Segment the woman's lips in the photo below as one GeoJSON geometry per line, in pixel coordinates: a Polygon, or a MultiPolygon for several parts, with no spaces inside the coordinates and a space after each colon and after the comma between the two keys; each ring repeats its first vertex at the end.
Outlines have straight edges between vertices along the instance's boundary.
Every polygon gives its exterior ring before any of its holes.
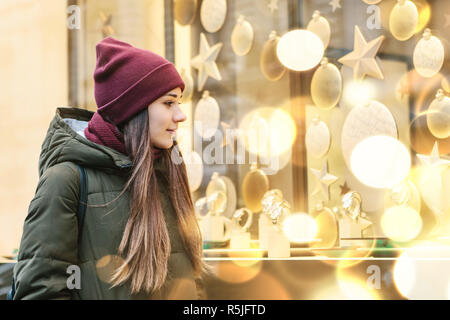
{"type": "Polygon", "coordinates": [[[177,130],[173,130],[167,129],[167,130],[171,135],[175,135],[176,131],[177,130]]]}

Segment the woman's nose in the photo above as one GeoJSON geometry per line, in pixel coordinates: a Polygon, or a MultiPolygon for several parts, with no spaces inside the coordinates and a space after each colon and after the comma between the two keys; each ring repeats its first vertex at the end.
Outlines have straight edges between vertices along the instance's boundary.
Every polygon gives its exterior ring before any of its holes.
{"type": "Polygon", "coordinates": [[[174,116],[174,122],[182,122],[186,120],[187,118],[185,114],[181,109],[179,105],[178,105],[175,111],[174,116]]]}

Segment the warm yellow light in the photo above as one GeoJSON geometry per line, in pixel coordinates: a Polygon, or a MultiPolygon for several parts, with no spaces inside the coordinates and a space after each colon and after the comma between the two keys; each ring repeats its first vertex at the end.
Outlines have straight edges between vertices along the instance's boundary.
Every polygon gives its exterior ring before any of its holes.
{"type": "Polygon", "coordinates": [[[424,166],[416,168],[415,173],[416,173],[417,185],[424,201],[427,205],[437,216],[444,216],[450,209],[450,167],[438,166],[424,166]]]}
{"type": "Polygon", "coordinates": [[[282,36],[277,45],[277,55],[280,62],[286,67],[295,71],[306,71],[318,65],[324,54],[324,46],[322,40],[317,35],[310,31],[297,29],[289,32],[282,36]]]}
{"type": "Polygon", "coordinates": [[[410,207],[399,205],[401,206],[396,206],[386,209],[382,217],[381,221],[381,225],[382,229],[386,236],[396,241],[408,241],[413,239],[417,237],[420,232],[422,228],[422,220],[419,213],[417,211],[410,207]]]}
{"type": "Polygon", "coordinates": [[[276,109],[271,115],[269,120],[270,132],[270,138],[272,151],[277,155],[287,152],[292,146],[295,140],[296,136],[296,127],[295,123],[292,118],[288,113],[281,109],[276,109]]]}
{"type": "Polygon", "coordinates": [[[280,108],[265,107],[261,107],[245,115],[241,121],[239,128],[241,130],[243,139],[240,139],[240,143],[244,143],[247,151],[252,154],[258,155],[263,158],[277,157],[290,152],[292,146],[296,137],[296,126],[291,116],[280,108]]]}
{"type": "Polygon", "coordinates": [[[409,152],[405,146],[396,139],[386,136],[371,136],[357,144],[353,150],[350,161],[353,174],[365,185],[375,188],[390,188],[398,184],[406,178],[410,170],[411,162],[411,158],[409,152]]]}
{"type": "Polygon", "coordinates": [[[367,103],[375,98],[376,92],[375,86],[371,82],[370,80],[360,81],[354,81],[352,80],[347,82],[344,86],[343,93],[343,101],[347,105],[354,106],[367,103]]]}
{"type": "Polygon", "coordinates": [[[283,222],[283,230],[284,232],[291,242],[308,242],[314,239],[318,229],[316,221],[310,216],[306,214],[302,213],[295,213],[297,214],[292,214],[286,217],[283,222]]]}
{"type": "Polygon", "coordinates": [[[399,257],[395,265],[393,274],[394,282],[399,292],[408,299],[448,299],[448,286],[450,279],[450,247],[438,242],[427,242],[407,249],[399,257]]]}
{"type": "Polygon", "coordinates": [[[356,300],[376,300],[377,297],[371,290],[367,289],[367,285],[365,282],[358,279],[353,279],[347,276],[341,276],[337,278],[339,287],[347,299],[356,300]]]}

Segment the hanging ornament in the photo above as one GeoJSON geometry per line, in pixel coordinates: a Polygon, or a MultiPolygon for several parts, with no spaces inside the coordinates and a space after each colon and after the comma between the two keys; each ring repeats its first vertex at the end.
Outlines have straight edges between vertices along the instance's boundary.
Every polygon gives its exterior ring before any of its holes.
{"type": "Polygon", "coordinates": [[[225,19],[227,11],[227,0],[203,0],[200,11],[201,22],[206,31],[213,33],[217,32],[223,26],[225,19]]]}
{"type": "Polygon", "coordinates": [[[183,152],[183,159],[185,163],[189,184],[190,190],[192,192],[196,191],[200,186],[202,181],[203,175],[203,163],[201,158],[199,154],[194,151],[189,152],[183,152]]]}
{"type": "Polygon", "coordinates": [[[267,177],[262,170],[258,169],[256,163],[253,163],[250,170],[244,178],[242,185],[243,199],[246,207],[253,212],[259,212],[262,210],[262,206],[261,201],[264,195],[269,189],[269,181],[267,177]]]}
{"type": "Polygon", "coordinates": [[[180,75],[182,79],[185,84],[185,87],[182,96],[181,101],[180,99],[181,103],[185,103],[190,101],[192,97],[194,89],[194,82],[192,77],[190,73],[184,68],[182,68],[180,74],[180,75]]]}
{"type": "Polygon", "coordinates": [[[281,63],[288,68],[295,71],[305,71],[314,68],[321,60],[324,54],[324,47],[321,39],[317,35],[310,31],[297,29],[286,33],[282,36],[277,45],[277,55],[281,63]]]}
{"type": "Polygon", "coordinates": [[[325,161],[324,165],[321,170],[313,169],[315,168],[310,168],[311,171],[314,177],[316,182],[314,192],[313,190],[312,195],[316,195],[316,194],[320,193],[325,197],[326,201],[330,201],[329,192],[329,188],[331,184],[335,183],[338,179],[339,178],[335,176],[328,173],[328,168],[327,161],[325,161]]]}
{"type": "Polygon", "coordinates": [[[322,121],[318,118],[313,118],[312,123],[307,130],[305,137],[305,143],[308,153],[317,158],[321,158],[327,154],[331,144],[331,137],[329,129],[327,125],[322,121]]]}
{"type": "Polygon", "coordinates": [[[342,152],[348,168],[351,168],[350,163],[351,155],[355,146],[360,142],[371,136],[379,136],[383,135],[397,138],[398,134],[395,120],[388,108],[378,101],[371,101],[354,107],[347,116],[343,126],[341,140],[342,152]]]}
{"type": "Polygon", "coordinates": [[[308,24],[306,29],[316,34],[322,41],[324,46],[324,50],[327,48],[330,40],[331,31],[329,22],[325,18],[321,16],[319,11],[315,10],[311,20],[308,24]]]}
{"type": "Polygon", "coordinates": [[[424,32],[422,39],[418,42],[414,50],[413,59],[414,65],[417,72],[422,76],[428,78],[432,77],[438,73],[441,69],[445,58],[444,48],[440,40],[436,37],[431,34],[431,30],[427,28],[424,32]]]}
{"type": "Polygon", "coordinates": [[[311,84],[311,97],[315,105],[321,109],[327,110],[331,109],[336,106],[340,99],[342,94],[342,77],[340,72],[337,67],[333,64],[328,62],[328,58],[323,58],[319,68],[315,72],[312,79],[311,84]]]}
{"type": "Polygon", "coordinates": [[[332,11],[335,12],[337,8],[341,8],[340,0],[331,0],[329,3],[329,5],[332,7],[332,11]]]}
{"type": "Polygon", "coordinates": [[[195,16],[197,9],[197,0],[174,0],[174,13],[175,19],[179,24],[183,26],[192,24],[195,18],[195,16]]]}
{"type": "Polygon", "coordinates": [[[191,65],[198,70],[198,91],[202,91],[208,77],[209,76],[219,81],[222,79],[218,68],[215,61],[223,45],[222,43],[215,44],[214,46],[210,47],[205,36],[202,32],[200,35],[199,54],[191,60],[191,65]]]}
{"type": "Polygon", "coordinates": [[[430,105],[427,112],[427,126],[430,131],[436,138],[443,139],[450,137],[450,98],[444,95],[444,91],[441,89],[437,91],[436,97],[430,105]]]}
{"type": "Polygon", "coordinates": [[[253,43],[254,37],[254,32],[252,27],[250,23],[245,20],[244,16],[240,15],[237,22],[232,32],[231,38],[231,42],[232,48],[235,54],[239,56],[243,56],[247,54],[251,49],[253,43]]]}
{"type": "Polygon", "coordinates": [[[418,159],[420,160],[423,165],[428,166],[435,167],[444,166],[448,166],[450,165],[450,161],[445,159],[441,159],[439,153],[439,149],[438,144],[439,143],[435,142],[431,153],[429,156],[420,154],[417,154],[418,159]]]}
{"type": "Polygon", "coordinates": [[[260,65],[261,71],[266,78],[271,81],[276,81],[282,78],[286,71],[285,67],[279,62],[276,52],[277,45],[280,38],[277,36],[276,31],[272,31],[269,36],[269,40],[265,43],[261,54],[260,61],[260,65]]]}
{"type": "Polygon", "coordinates": [[[354,69],[354,80],[362,80],[366,75],[380,79],[385,79],[376,58],[376,55],[385,37],[381,36],[367,43],[362,34],[358,26],[355,25],[354,40],[354,51],[337,60],[341,63],[354,69]]]}
{"type": "Polygon", "coordinates": [[[339,239],[339,235],[338,222],[336,217],[333,211],[329,208],[324,206],[322,202],[317,205],[315,209],[311,215],[315,220],[317,227],[317,232],[315,237],[319,241],[310,243],[310,247],[317,248],[330,248],[334,247],[337,243],[339,239]]]}
{"type": "Polygon", "coordinates": [[[383,0],[362,0],[364,3],[372,5],[372,4],[376,4],[382,1],[383,0]]]}
{"type": "Polygon", "coordinates": [[[202,98],[198,103],[195,110],[194,119],[194,128],[199,136],[205,139],[210,139],[216,132],[218,128],[220,119],[220,108],[217,102],[214,98],[209,95],[209,91],[204,91],[202,98]]]}
{"type": "Polygon", "coordinates": [[[389,21],[389,25],[391,33],[396,39],[401,41],[405,41],[409,39],[414,35],[419,23],[419,13],[417,8],[413,2],[408,0],[398,0],[397,3],[391,11],[389,21]]]}

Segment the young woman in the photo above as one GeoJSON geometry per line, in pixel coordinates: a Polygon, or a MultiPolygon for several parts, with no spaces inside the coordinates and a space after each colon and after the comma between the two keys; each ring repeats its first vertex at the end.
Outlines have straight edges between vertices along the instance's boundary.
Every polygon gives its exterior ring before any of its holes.
{"type": "Polygon", "coordinates": [[[94,74],[95,86],[95,97],[98,108],[97,113],[75,108],[58,108],[42,147],[39,164],[39,183],[24,224],[17,264],[14,269],[15,299],[197,299],[196,281],[207,269],[202,259],[202,242],[189,190],[184,162],[172,160],[174,156],[180,156],[174,137],[178,124],[187,118],[178,105],[185,85],[172,63],[149,51],[139,49],[108,36],[96,46],[97,62],[94,74]],[[83,224],[79,230],[77,215],[80,197],[80,175],[77,165],[86,168],[88,187],[87,207],[83,224]]]}

